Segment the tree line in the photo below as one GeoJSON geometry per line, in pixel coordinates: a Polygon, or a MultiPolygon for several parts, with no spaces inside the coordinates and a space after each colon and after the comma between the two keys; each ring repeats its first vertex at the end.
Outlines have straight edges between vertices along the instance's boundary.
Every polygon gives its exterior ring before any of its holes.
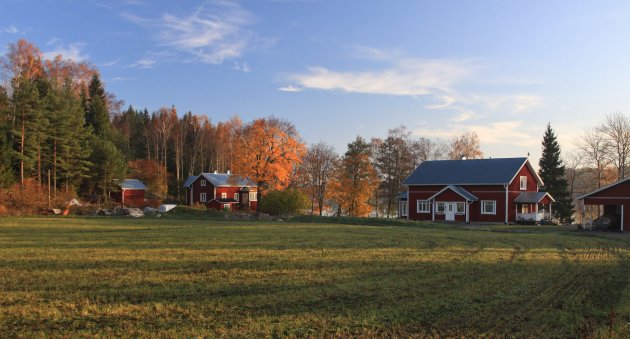
{"type": "Polygon", "coordinates": [[[148,184],[151,199],[181,202],[183,198],[182,184],[188,176],[210,171],[231,172],[253,179],[259,185],[261,194],[289,189],[297,190],[307,198],[309,209],[313,214],[334,213],[355,216],[377,215],[392,216],[397,212],[397,194],[404,190],[400,183],[421,161],[439,159],[482,158],[478,135],[470,132],[446,141],[427,138],[413,138],[411,131],[402,126],[390,130],[385,139],[356,137],[340,156],[331,145],[322,142],[307,146],[292,122],[271,116],[244,122],[236,116],[227,121],[214,123],[206,114],[179,113],[174,106],[165,106],[153,112],[129,106],[126,110],[114,94],[107,92],[97,69],[88,63],[77,63],[60,55],[48,61],[35,45],[25,40],[11,44],[0,62],[3,83],[0,87],[0,187],[18,192],[30,185],[42,192],[50,188],[53,196],[63,193],[74,194],[86,200],[107,201],[110,192],[115,189],[114,179],[137,178],[148,184]]]}

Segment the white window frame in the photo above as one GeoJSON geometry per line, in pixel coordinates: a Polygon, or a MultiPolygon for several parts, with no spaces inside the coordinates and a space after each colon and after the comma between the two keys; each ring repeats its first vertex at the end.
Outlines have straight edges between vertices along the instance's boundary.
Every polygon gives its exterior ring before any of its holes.
{"type": "Polygon", "coordinates": [[[496,215],[496,200],[482,200],[481,203],[481,214],[484,215],[496,215]],[[487,211],[486,208],[486,203],[491,203],[493,207],[493,211],[487,211]]]}
{"type": "Polygon", "coordinates": [[[221,193],[221,199],[227,199],[227,194],[228,193],[225,192],[221,193]]]}
{"type": "Polygon", "coordinates": [[[200,186],[205,187],[207,183],[207,181],[205,180],[201,180],[200,185],[200,186]]]}
{"type": "Polygon", "coordinates": [[[456,207],[455,211],[457,215],[461,215],[465,214],[465,203],[463,202],[456,202],[456,207]],[[459,209],[460,205],[461,207],[461,212],[459,209]]]}
{"type": "Polygon", "coordinates": [[[252,201],[257,201],[257,192],[250,192],[249,195],[249,200],[252,201]]]}
{"type": "Polygon", "coordinates": [[[223,204],[223,208],[226,209],[231,209],[231,208],[230,204],[223,204]]]}
{"type": "Polygon", "coordinates": [[[200,197],[199,198],[200,202],[207,202],[207,194],[205,193],[200,193],[200,197]]]}
{"type": "Polygon", "coordinates": [[[436,205],[436,209],[435,213],[438,214],[444,214],[445,212],[445,202],[437,202],[436,205]]]}
{"type": "Polygon", "coordinates": [[[520,190],[527,190],[527,176],[520,176],[520,190]]]}
{"type": "Polygon", "coordinates": [[[239,194],[240,193],[234,193],[234,201],[235,199],[238,203],[240,197],[239,194]]]}
{"type": "Polygon", "coordinates": [[[430,213],[430,202],[427,200],[417,200],[417,213],[430,213]],[[423,209],[420,208],[423,207],[423,209]]]}

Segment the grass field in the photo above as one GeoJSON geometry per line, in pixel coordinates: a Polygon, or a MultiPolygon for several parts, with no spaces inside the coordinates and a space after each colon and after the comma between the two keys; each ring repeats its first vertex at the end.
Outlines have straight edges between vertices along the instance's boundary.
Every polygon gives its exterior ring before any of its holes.
{"type": "Polygon", "coordinates": [[[414,336],[623,337],[630,335],[630,237],[593,235],[552,228],[470,227],[438,225],[372,226],[307,223],[257,223],[193,220],[90,218],[0,218],[0,336],[180,336],[272,337],[279,336],[414,336]]]}

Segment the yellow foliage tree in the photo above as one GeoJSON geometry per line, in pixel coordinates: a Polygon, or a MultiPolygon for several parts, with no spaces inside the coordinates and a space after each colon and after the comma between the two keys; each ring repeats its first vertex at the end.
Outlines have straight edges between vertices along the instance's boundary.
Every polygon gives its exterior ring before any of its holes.
{"type": "Polygon", "coordinates": [[[369,203],[369,199],[378,185],[378,179],[374,168],[370,159],[370,144],[360,137],[357,137],[357,139],[348,145],[348,150],[345,154],[335,177],[330,186],[332,198],[337,202],[340,212],[350,216],[368,216],[372,208],[369,203]]]}
{"type": "Polygon", "coordinates": [[[253,121],[245,126],[239,136],[234,150],[233,161],[233,171],[241,176],[250,178],[258,184],[260,193],[264,193],[268,190],[284,190],[288,185],[293,171],[300,163],[302,158],[306,151],[305,145],[301,141],[294,127],[289,122],[272,118],[261,118],[253,121]]]}

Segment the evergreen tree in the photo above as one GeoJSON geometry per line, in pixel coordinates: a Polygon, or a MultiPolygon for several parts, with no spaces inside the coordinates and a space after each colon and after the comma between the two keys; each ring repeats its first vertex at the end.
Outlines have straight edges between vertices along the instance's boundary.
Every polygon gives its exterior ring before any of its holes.
{"type": "Polygon", "coordinates": [[[47,99],[50,124],[49,143],[51,158],[51,169],[54,189],[64,186],[66,192],[77,187],[81,180],[85,178],[90,164],[87,159],[91,151],[87,147],[88,130],[84,127],[84,114],[79,99],[74,95],[71,81],[67,79],[61,88],[55,88],[49,92],[47,99]]]}
{"type": "Polygon", "coordinates": [[[110,127],[109,114],[106,102],[105,90],[97,74],[94,74],[88,87],[86,107],[86,125],[92,127],[94,134],[100,137],[110,138],[110,127]]]}
{"type": "Polygon", "coordinates": [[[15,182],[15,177],[11,165],[11,152],[10,133],[11,129],[9,112],[10,104],[5,88],[0,86],[0,188],[8,187],[15,182]]]}
{"type": "Polygon", "coordinates": [[[557,138],[549,123],[542,140],[542,156],[539,162],[539,174],[544,183],[540,190],[548,192],[556,201],[553,205],[553,213],[555,217],[559,218],[562,223],[571,223],[573,211],[572,199],[568,189],[568,183],[566,179],[566,171],[561,159],[561,154],[560,147],[557,141],[557,138]]]}
{"type": "Polygon", "coordinates": [[[46,122],[45,118],[37,84],[33,80],[21,78],[14,80],[12,102],[13,108],[12,112],[13,127],[11,132],[14,145],[13,147],[16,161],[15,165],[22,184],[24,180],[37,174],[39,174],[41,180],[41,173],[37,172],[38,166],[41,162],[41,145],[42,141],[40,135],[45,128],[46,122]]]}

